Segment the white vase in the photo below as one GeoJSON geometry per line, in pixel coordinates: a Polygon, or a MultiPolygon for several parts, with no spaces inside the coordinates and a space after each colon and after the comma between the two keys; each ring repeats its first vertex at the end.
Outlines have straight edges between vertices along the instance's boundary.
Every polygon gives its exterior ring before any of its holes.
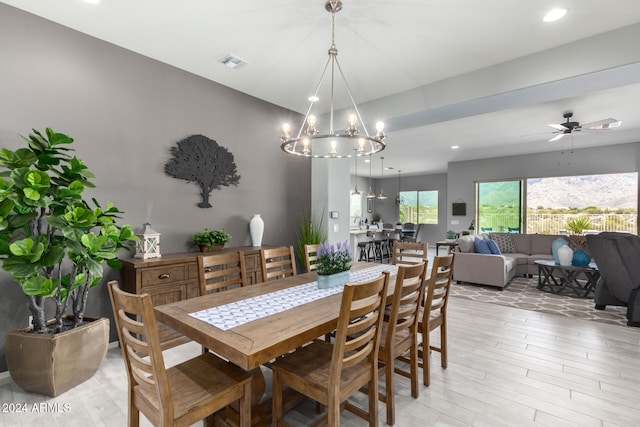
{"type": "Polygon", "coordinates": [[[262,240],[264,229],[264,222],[260,215],[261,214],[255,214],[250,220],[249,225],[251,241],[252,241],[252,246],[256,247],[262,245],[262,240]]]}
{"type": "Polygon", "coordinates": [[[558,248],[557,252],[559,263],[560,265],[565,266],[570,266],[572,263],[573,254],[573,250],[568,246],[564,245],[559,248],[558,248]]]}

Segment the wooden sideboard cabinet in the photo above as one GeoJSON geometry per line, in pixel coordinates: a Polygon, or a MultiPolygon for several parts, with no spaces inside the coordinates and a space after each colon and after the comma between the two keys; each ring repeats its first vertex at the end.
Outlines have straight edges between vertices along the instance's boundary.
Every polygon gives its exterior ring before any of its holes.
{"type": "MultiPolygon", "coordinates": [[[[156,258],[144,260],[135,258],[121,259],[122,265],[120,287],[127,292],[138,294],[145,293],[151,295],[154,306],[161,305],[194,297],[199,296],[199,285],[197,261],[198,256],[217,253],[191,252],[184,253],[163,254],[161,258],[156,258]]],[[[250,285],[262,282],[260,255],[260,247],[228,247],[220,252],[244,251],[246,275],[250,285]]],[[[187,340],[181,335],[169,328],[159,324],[159,333],[163,348],[167,348],[183,343],[187,340]]]]}

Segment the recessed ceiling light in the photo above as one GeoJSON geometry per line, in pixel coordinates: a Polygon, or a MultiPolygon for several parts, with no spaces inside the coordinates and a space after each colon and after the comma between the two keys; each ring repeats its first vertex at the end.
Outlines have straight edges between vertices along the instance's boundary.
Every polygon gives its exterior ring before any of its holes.
{"type": "Polygon", "coordinates": [[[567,9],[557,8],[559,9],[554,9],[550,11],[543,17],[543,21],[546,22],[553,22],[558,20],[564,17],[567,13],[567,9]]]}
{"type": "Polygon", "coordinates": [[[247,64],[248,62],[232,54],[229,54],[220,59],[219,62],[231,69],[237,69],[247,64]]]}
{"type": "Polygon", "coordinates": [[[450,149],[454,150],[459,149],[459,146],[458,145],[454,145],[450,147],[452,148],[450,149]]]}
{"type": "Polygon", "coordinates": [[[100,2],[100,0],[84,0],[85,3],[92,4],[99,4],[100,2]]]}

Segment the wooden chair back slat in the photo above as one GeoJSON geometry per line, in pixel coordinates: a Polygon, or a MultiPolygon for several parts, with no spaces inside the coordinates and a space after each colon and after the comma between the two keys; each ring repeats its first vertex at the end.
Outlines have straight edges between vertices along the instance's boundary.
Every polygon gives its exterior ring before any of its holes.
{"type": "Polygon", "coordinates": [[[327,407],[326,416],[317,421],[314,425],[340,426],[340,412],[344,408],[367,420],[370,426],[377,426],[378,418],[378,352],[389,278],[389,272],[383,272],[379,277],[364,283],[348,284],[344,286],[334,343],[317,340],[310,344],[275,361],[272,365],[272,426],[286,425],[282,421],[283,403],[283,386],[286,385],[327,407]],[[368,399],[368,412],[359,405],[353,405],[349,400],[350,396],[362,390],[365,386],[368,399]]]}
{"type": "Polygon", "coordinates": [[[119,338],[124,351],[125,362],[130,383],[143,389],[148,395],[155,396],[162,405],[161,412],[170,420],[173,413],[173,405],[167,379],[151,297],[149,294],[133,295],[120,290],[116,282],[110,282],[109,287],[119,338]]]}
{"type": "Polygon", "coordinates": [[[310,272],[317,269],[318,256],[318,252],[320,245],[318,244],[314,244],[310,245],[306,244],[304,246],[305,263],[306,271],[310,272]]]}
{"type": "Polygon", "coordinates": [[[244,253],[242,251],[198,256],[198,267],[200,294],[204,295],[208,293],[217,292],[237,287],[245,286],[247,282],[244,253]]]}
{"type": "Polygon", "coordinates": [[[377,348],[380,339],[381,327],[389,278],[389,272],[383,272],[381,276],[371,281],[357,284],[346,284],[343,291],[340,312],[332,357],[330,381],[339,382],[341,371],[367,358],[377,365],[377,348]]]}
{"type": "Polygon", "coordinates": [[[117,281],[108,282],[108,288],[128,377],[128,426],[139,426],[140,411],[155,426],[188,426],[211,415],[234,402],[238,402],[240,427],[247,427],[251,426],[251,378],[246,372],[209,352],[197,356],[170,367],[165,367],[151,296],[145,293],[140,295],[128,293],[119,289],[117,281]]]}
{"type": "Polygon", "coordinates": [[[430,278],[428,280],[425,291],[424,304],[423,312],[421,321],[422,347],[421,351],[423,363],[423,381],[424,385],[429,386],[431,365],[429,354],[433,350],[440,353],[442,368],[446,368],[448,364],[447,333],[447,317],[446,313],[452,277],[455,253],[451,253],[446,256],[435,256],[430,278]],[[430,336],[430,332],[437,328],[440,328],[440,346],[431,345],[430,336]]]}
{"type": "Polygon", "coordinates": [[[293,246],[283,247],[265,249],[261,249],[261,266],[263,281],[265,281],[291,276],[297,275],[295,258],[293,246]]]}
{"type": "Polygon", "coordinates": [[[446,309],[451,281],[454,253],[446,256],[435,256],[434,263],[426,288],[425,302],[424,306],[428,309],[431,315],[441,315],[446,309]]]}
{"type": "Polygon", "coordinates": [[[425,242],[416,242],[394,241],[392,252],[392,264],[397,265],[415,265],[427,261],[428,257],[428,244],[425,242]]]}
{"type": "Polygon", "coordinates": [[[418,398],[418,329],[420,309],[424,300],[425,279],[428,261],[413,265],[400,265],[397,272],[395,286],[390,308],[386,317],[383,331],[385,335],[379,351],[379,357],[383,365],[386,385],[384,393],[381,393],[381,399],[386,403],[387,417],[386,424],[393,425],[395,421],[395,382],[394,373],[410,378],[411,382],[411,394],[413,398],[418,398]],[[396,358],[409,364],[409,371],[395,366],[396,358]]]}

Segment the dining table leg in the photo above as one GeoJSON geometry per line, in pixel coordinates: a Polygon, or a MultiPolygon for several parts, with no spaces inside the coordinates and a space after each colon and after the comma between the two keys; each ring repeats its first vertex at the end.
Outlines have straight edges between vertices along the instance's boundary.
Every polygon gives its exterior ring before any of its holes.
{"type": "MultiPolygon", "coordinates": [[[[260,367],[247,372],[251,375],[251,397],[252,419],[251,426],[262,424],[265,417],[264,410],[263,396],[265,395],[266,385],[265,376],[260,367]]],[[[206,426],[227,427],[232,427],[239,426],[239,402],[235,401],[220,414],[212,418],[213,424],[207,421],[206,426]]],[[[267,416],[270,416],[270,407],[267,416]]]]}

